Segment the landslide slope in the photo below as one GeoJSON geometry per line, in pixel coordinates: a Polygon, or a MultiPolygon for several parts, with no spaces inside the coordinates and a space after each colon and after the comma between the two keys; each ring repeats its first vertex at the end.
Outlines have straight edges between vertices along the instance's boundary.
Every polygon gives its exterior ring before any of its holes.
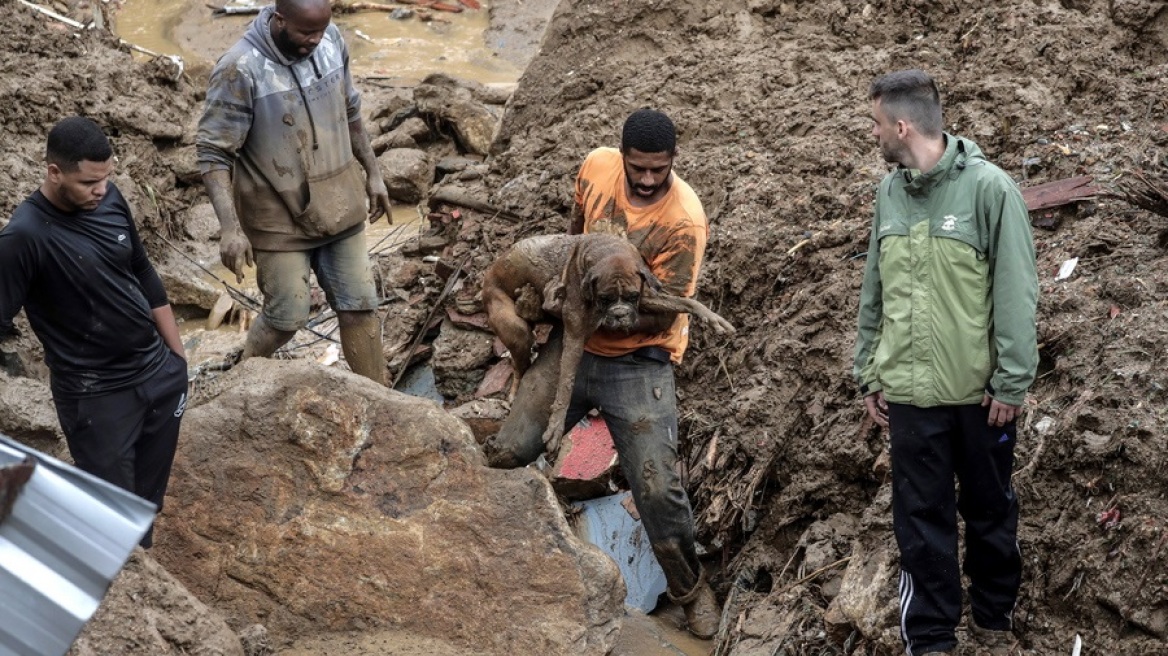
{"type": "MultiPolygon", "coordinates": [[[[591,148],[617,144],[622,119],[634,108],[655,105],[672,115],[680,129],[679,173],[698,191],[713,222],[699,298],[734,321],[740,333],[719,341],[700,329],[681,369],[683,448],[702,539],[727,558],[721,592],[737,581],[724,653],[837,653],[846,646],[871,654],[896,653],[893,574],[878,567],[892,555],[887,479],[878,461],[887,439],[865,421],[850,374],[856,307],[874,190],[887,169],[872,140],[866,89],[873,76],[899,68],[922,67],[934,74],[942,88],[948,129],[971,138],[1024,186],[1086,173],[1110,189],[1138,167],[1160,177],[1168,173],[1168,105],[1162,92],[1168,79],[1168,2],[1075,0],[1004,3],[723,0],[627,3],[610,0],[563,0],[505,116],[489,181],[494,203],[532,218],[514,228],[498,223],[494,248],[520,235],[564,230],[576,167],[591,148]],[[844,557],[871,564],[882,614],[872,625],[826,631],[820,615],[839,591],[844,557]]],[[[1111,197],[1034,216],[1042,289],[1038,319],[1043,363],[1022,425],[1016,482],[1024,509],[1020,539],[1026,562],[1024,593],[1016,617],[1021,646],[1037,654],[1067,651],[1076,633],[1097,653],[1155,653],[1168,636],[1168,517],[1164,397],[1165,220],[1111,197]],[[1081,258],[1070,280],[1053,280],[1061,262],[1081,258]],[[1104,529],[1097,514],[1116,507],[1120,525],[1104,529]]]]}

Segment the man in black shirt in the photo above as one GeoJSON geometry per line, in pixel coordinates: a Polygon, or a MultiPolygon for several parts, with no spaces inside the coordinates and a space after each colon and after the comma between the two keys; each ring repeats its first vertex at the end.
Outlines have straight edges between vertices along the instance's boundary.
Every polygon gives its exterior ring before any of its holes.
{"type": "MultiPolygon", "coordinates": [[[[9,224],[0,233],[0,339],[16,332],[11,321],[22,307],[45,350],[55,407],[76,466],[146,499],[161,508],[175,452],[187,391],[185,355],[175,320],[160,278],[146,256],[126,201],[109,179],[115,166],[110,143],[94,121],[73,116],[58,123],[49,133],[46,152],[47,170],[43,184],[16,209],[9,224]]],[[[144,547],[152,545],[151,532],[141,540],[144,547]]]]}

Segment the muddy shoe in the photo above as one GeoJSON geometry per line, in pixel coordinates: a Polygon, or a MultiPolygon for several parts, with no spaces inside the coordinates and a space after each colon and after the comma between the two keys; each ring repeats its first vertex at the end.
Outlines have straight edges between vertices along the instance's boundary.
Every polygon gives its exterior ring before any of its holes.
{"type": "Polygon", "coordinates": [[[721,610],[713,591],[707,582],[703,571],[693,589],[689,592],[679,597],[667,593],[671,601],[683,608],[687,623],[687,629],[695,636],[702,639],[711,639],[717,632],[721,617],[721,610]]]}
{"type": "Polygon", "coordinates": [[[976,644],[977,653],[981,656],[1008,656],[1016,643],[1016,639],[1011,631],[983,629],[970,621],[969,628],[969,633],[976,644]]]}

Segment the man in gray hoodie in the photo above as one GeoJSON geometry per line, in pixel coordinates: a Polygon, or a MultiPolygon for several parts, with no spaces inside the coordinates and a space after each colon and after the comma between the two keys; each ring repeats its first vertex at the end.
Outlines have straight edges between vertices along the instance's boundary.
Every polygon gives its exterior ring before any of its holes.
{"type": "Polygon", "coordinates": [[[388,194],[360,114],[360,99],[350,76],[348,51],[338,28],[332,24],[329,0],[277,0],[276,5],[264,8],[243,37],[218,62],[213,70],[197,137],[198,164],[221,227],[220,253],[223,264],[242,281],[243,266],[255,264],[264,302],[263,312],[250,329],[241,357],[269,356],[306,324],[309,317],[309,273],[314,271],[330,305],[337,313],[344,356],[353,371],[384,384],[385,368],[377,310],[378,300],[365,243],[364,222],[391,215],[388,194]]]}

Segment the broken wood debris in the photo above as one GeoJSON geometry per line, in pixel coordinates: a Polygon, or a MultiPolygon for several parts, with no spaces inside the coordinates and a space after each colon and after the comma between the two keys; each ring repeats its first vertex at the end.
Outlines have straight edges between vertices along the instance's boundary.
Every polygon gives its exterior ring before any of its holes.
{"type": "Polygon", "coordinates": [[[1142,170],[1134,170],[1125,175],[1116,185],[1120,197],[1135,206],[1162,216],[1168,217],[1168,180],[1155,180],[1142,170]]]}
{"type": "Polygon", "coordinates": [[[1093,184],[1093,176],[1085,175],[1050,182],[1022,189],[1022,195],[1028,210],[1032,212],[1092,199],[1103,191],[1093,184]]]}

